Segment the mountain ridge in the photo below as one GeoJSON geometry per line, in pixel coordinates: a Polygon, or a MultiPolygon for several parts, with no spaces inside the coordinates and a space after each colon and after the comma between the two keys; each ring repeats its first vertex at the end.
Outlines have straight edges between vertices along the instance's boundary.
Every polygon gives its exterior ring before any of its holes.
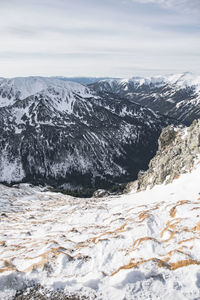
{"type": "Polygon", "coordinates": [[[108,97],[111,95],[117,95],[121,97],[140,104],[155,111],[155,112],[172,117],[183,123],[187,126],[191,124],[193,120],[200,117],[200,76],[189,73],[184,73],[182,74],[178,74],[166,76],[144,77],[136,77],[128,79],[116,80],[105,80],[89,85],[89,87],[98,93],[108,97]]]}
{"type": "Polygon", "coordinates": [[[115,182],[125,182],[135,178],[140,168],[146,168],[150,159],[155,153],[157,146],[157,140],[162,128],[175,121],[157,114],[151,110],[129,100],[116,97],[106,98],[84,86],[77,83],[66,82],[47,78],[31,77],[24,79],[5,80],[0,82],[0,94],[4,95],[5,89],[7,93],[3,99],[7,101],[5,106],[0,108],[0,152],[1,156],[0,167],[0,181],[11,183],[26,181],[36,184],[46,183],[57,187],[66,184],[89,187],[100,187],[113,184],[115,182]]]}

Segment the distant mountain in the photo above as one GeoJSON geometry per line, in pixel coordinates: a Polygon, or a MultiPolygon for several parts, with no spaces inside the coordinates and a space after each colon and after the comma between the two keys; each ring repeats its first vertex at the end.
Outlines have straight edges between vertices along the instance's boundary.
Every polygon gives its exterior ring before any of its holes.
{"type": "Polygon", "coordinates": [[[72,82],[64,82],[58,79],[53,79],[49,77],[37,77],[31,76],[33,77],[20,77],[8,79],[0,78],[0,107],[2,107],[14,104],[17,100],[21,100],[42,91],[48,90],[49,87],[54,86],[60,90],[68,91],[68,93],[72,92],[85,94],[85,90],[89,93],[87,89],[83,86],[75,84],[72,82]]]}
{"type": "MultiPolygon", "coordinates": [[[[55,76],[57,77],[52,77],[52,79],[57,79],[65,81],[69,81],[79,83],[85,85],[94,84],[92,83],[98,82],[102,80],[108,80],[112,79],[109,77],[69,77],[55,76]]],[[[120,79],[118,78],[112,78],[113,79],[120,79]]]]}
{"type": "Polygon", "coordinates": [[[166,76],[148,77],[135,77],[128,79],[115,79],[103,80],[90,85],[91,88],[100,94],[108,97],[111,95],[117,95],[117,97],[125,98],[129,100],[147,107],[157,112],[174,118],[187,125],[191,124],[193,120],[200,117],[200,76],[196,76],[190,73],[184,73],[182,74],[166,76]]]}
{"type": "Polygon", "coordinates": [[[151,110],[133,102],[126,98],[115,96],[100,96],[95,92],[80,84],[51,78],[33,77],[26,78],[0,79],[0,182],[8,182],[8,183],[25,181],[37,184],[46,183],[56,187],[64,185],[69,188],[80,187],[103,187],[111,185],[116,182],[124,182],[135,179],[139,170],[147,168],[149,161],[155,153],[157,148],[157,140],[162,128],[172,122],[170,119],[157,114],[151,110]]]}

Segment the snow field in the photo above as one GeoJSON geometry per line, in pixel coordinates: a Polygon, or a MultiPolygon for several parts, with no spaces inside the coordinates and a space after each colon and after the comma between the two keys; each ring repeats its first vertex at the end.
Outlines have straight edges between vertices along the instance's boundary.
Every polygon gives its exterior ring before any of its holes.
{"type": "Polygon", "coordinates": [[[191,173],[182,175],[171,184],[156,186],[152,190],[136,193],[135,191],[121,196],[112,196],[101,199],[80,199],[50,192],[46,192],[39,188],[32,188],[23,184],[18,188],[0,187],[1,192],[0,261],[0,299],[12,299],[11,295],[24,284],[29,285],[39,283],[49,289],[63,289],[68,293],[74,293],[85,295],[91,299],[97,298],[106,300],[123,299],[195,299],[200,297],[200,257],[200,190],[199,186],[200,166],[197,162],[195,169],[191,173]]]}

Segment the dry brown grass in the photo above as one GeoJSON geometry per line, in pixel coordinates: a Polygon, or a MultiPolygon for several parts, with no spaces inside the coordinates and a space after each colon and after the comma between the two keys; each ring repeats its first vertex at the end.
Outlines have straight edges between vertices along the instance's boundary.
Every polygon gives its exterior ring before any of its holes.
{"type": "Polygon", "coordinates": [[[138,217],[140,220],[140,222],[142,222],[150,216],[148,212],[149,211],[145,211],[141,213],[140,213],[138,217]]]}
{"type": "Polygon", "coordinates": [[[191,255],[190,254],[185,252],[181,250],[181,248],[177,249],[175,249],[168,252],[167,255],[170,260],[170,257],[175,253],[181,254],[187,256],[191,258],[191,255]]]}
{"type": "Polygon", "coordinates": [[[159,244],[161,243],[156,239],[152,237],[142,237],[144,238],[140,238],[136,240],[135,240],[132,246],[132,249],[135,250],[139,245],[145,241],[149,241],[150,240],[159,244]]]}
{"type": "Polygon", "coordinates": [[[196,226],[192,228],[192,231],[200,231],[200,222],[198,222],[196,226]]]}
{"type": "Polygon", "coordinates": [[[170,263],[171,269],[172,270],[176,270],[176,269],[191,265],[200,265],[200,261],[195,260],[191,258],[186,260],[181,260],[175,263],[170,263]]]}
{"type": "Polygon", "coordinates": [[[173,263],[168,263],[168,258],[162,259],[163,260],[156,258],[151,258],[149,259],[143,260],[145,259],[141,259],[137,262],[133,262],[133,259],[131,259],[129,263],[126,265],[120,267],[110,275],[113,276],[115,275],[122,270],[136,268],[142,264],[146,263],[151,261],[156,262],[158,267],[166,268],[173,271],[174,270],[187,266],[192,265],[200,265],[200,261],[195,260],[191,258],[185,260],[181,260],[177,262],[173,263]]]}
{"type": "Polygon", "coordinates": [[[13,265],[11,261],[9,261],[5,260],[4,262],[3,260],[4,267],[0,269],[0,273],[2,273],[8,271],[17,271],[16,267],[13,265]]]}
{"type": "MultiPolygon", "coordinates": [[[[192,211],[195,210],[199,210],[200,208],[200,207],[194,207],[190,210],[192,211]]],[[[194,202],[194,204],[195,204],[195,203],[194,202]]]]}
{"type": "Polygon", "coordinates": [[[102,233],[96,237],[95,237],[90,240],[94,243],[96,243],[96,239],[97,240],[103,236],[106,235],[110,235],[118,233],[128,231],[126,230],[125,229],[126,225],[127,227],[127,223],[126,221],[123,225],[116,229],[112,231],[107,231],[102,233]]]}
{"type": "Polygon", "coordinates": [[[50,254],[51,258],[57,258],[58,255],[62,254],[66,256],[71,260],[75,258],[75,257],[79,257],[79,254],[75,255],[77,256],[72,256],[67,253],[66,251],[70,251],[71,250],[60,246],[59,247],[53,248],[46,252],[34,257],[27,257],[23,259],[28,260],[33,260],[38,258],[42,258],[41,259],[39,262],[31,264],[28,268],[24,269],[23,272],[30,272],[35,269],[40,268],[44,268],[44,267],[48,261],[49,256],[50,254]]]}
{"type": "Polygon", "coordinates": [[[196,239],[193,237],[191,238],[185,239],[181,241],[178,242],[178,244],[186,243],[191,241],[196,239]]]}
{"type": "Polygon", "coordinates": [[[174,207],[171,208],[170,213],[170,217],[173,217],[173,219],[176,215],[176,210],[177,212],[176,208],[179,206],[183,205],[187,203],[191,203],[191,201],[187,200],[182,200],[178,202],[177,203],[174,207]]]}
{"type": "Polygon", "coordinates": [[[174,218],[176,214],[176,206],[175,206],[171,208],[170,213],[170,217],[174,218]]]}
{"type": "Polygon", "coordinates": [[[162,267],[170,269],[170,265],[163,260],[156,258],[152,258],[148,259],[145,259],[147,260],[141,259],[137,262],[133,262],[133,259],[131,259],[129,263],[126,265],[120,267],[115,271],[110,275],[113,276],[117,274],[121,270],[136,268],[142,264],[146,263],[151,261],[156,262],[159,267],[162,267]]]}
{"type": "Polygon", "coordinates": [[[166,231],[177,230],[177,229],[176,225],[183,219],[181,218],[178,218],[171,220],[166,223],[166,227],[161,231],[160,235],[161,239],[166,231]]]}

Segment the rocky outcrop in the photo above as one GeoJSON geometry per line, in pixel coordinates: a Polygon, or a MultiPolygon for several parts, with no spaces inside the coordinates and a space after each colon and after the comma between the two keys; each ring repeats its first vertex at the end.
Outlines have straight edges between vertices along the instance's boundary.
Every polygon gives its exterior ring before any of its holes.
{"type": "Polygon", "coordinates": [[[110,195],[109,191],[103,189],[99,189],[97,190],[93,193],[93,197],[95,198],[99,198],[106,197],[110,195]]]}
{"type": "Polygon", "coordinates": [[[163,129],[158,141],[159,146],[157,152],[155,156],[150,162],[148,171],[144,172],[140,172],[138,176],[138,180],[128,185],[127,189],[130,190],[131,189],[144,190],[148,187],[152,188],[153,186],[164,183],[168,184],[174,180],[174,179],[178,178],[180,174],[190,172],[193,167],[195,162],[200,154],[200,119],[194,121],[190,127],[181,127],[176,128],[171,125],[163,129]]]}
{"type": "Polygon", "coordinates": [[[76,295],[68,295],[62,290],[57,290],[55,291],[46,289],[40,285],[38,284],[31,287],[28,287],[17,291],[15,296],[14,296],[13,300],[30,300],[34,299],[41,300],[82,300],[87,300],[87,298],[76,295]]]}

